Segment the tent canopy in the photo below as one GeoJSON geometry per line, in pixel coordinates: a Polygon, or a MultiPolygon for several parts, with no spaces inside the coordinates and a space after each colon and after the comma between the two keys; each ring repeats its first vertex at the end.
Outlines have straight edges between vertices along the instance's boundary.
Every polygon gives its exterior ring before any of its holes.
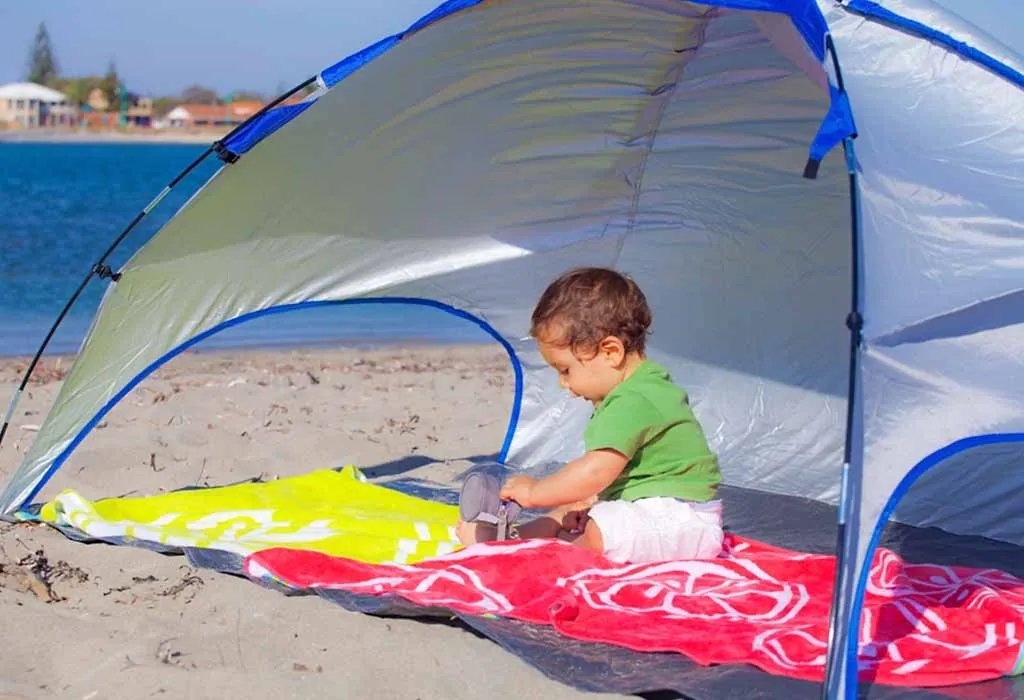
{"type": "Polygon", "coordinates": [[[521,469],[546,470],[579,454],[587,410],[564,395],[527,337],[531,305],[550,279],[573,265],[611,265],[636,277],[651,302],[655,318],[650,351],[688,391],[731,485],[840,504],[842,559],[831,687],[854,689],[858,628],[843,621],[858,610],[865,562],[884,522],[915,481],[897,516],[903,521],[1024,544],[1024,522],[993,506],[1024,486],[1020,444],[1024,437],[1024,233],[1024,80],[1021,55],[932,3],[810,0],[592,0],[451,0],[406,31],[387,38],[318,74],[320,89],[304,102],[266,112],[222,143],[228,164],[120,271],[35,442],[0,499],[5,514],[33,498],[92,427],[138,382],[189,344],[240,320],[309,304],[377,301],[437,304],[477,321],[505,345],[520,376],[503,460],[521,469]]]}

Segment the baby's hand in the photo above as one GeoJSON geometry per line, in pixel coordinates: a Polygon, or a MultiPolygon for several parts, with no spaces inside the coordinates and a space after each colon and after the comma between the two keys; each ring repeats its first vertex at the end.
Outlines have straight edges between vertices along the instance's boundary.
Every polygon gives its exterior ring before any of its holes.
{"type": "Polygon", "coordinates": [[[531,491],[536,480],[530,477],[523,475],[518,475],[512,477],[505,482],[500,492],[500,499],[515,501],[523,507],[528,508],[532,507],[531,491]]]}
{"type": "Polygon", "coordinates": [[[566,512],[562,521],[562,527],[566,530],[575,534],[581,534],[584,530],[589,519],[589,514],[588,509],[579,509],[566,512]]]}

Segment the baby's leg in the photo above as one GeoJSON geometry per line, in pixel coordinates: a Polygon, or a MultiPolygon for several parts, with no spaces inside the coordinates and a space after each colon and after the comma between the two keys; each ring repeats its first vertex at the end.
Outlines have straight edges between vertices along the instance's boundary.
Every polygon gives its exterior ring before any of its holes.
{"type": "MultiPolygon", "coordinates": [[[[549,538],[560,537],[563,533],[568,534],[563,525],[566,514],[570,511],[579,508],[578,504],[570,504],[556,509],[543,516],[517,527],[519,539],[549,538]]],[[[484,523],[466,522],[459,521],[456,528],[456,534],[461,543],[466,546],[480,542],[491,541],[497,539],[497,530],[496,526],[484,523]]]]}
{"type": "Polygon", "coordinates": [[[587,518],[583,533],[578,533],[574,531],[563,530],[559,533],[558,537],[570,542],[575,545],[587,550],[596,552],[600,554],[604,553],[604,539],[603,534],[595,520],[587,518]]]}

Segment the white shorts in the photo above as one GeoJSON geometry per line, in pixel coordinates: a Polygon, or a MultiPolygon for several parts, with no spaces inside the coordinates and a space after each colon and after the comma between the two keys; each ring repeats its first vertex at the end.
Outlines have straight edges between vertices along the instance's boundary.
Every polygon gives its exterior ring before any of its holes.
{"type": "Polygon", "coordinates": [[[595,521],[604,541],[604,555],[611,561],[637,563],[692,559],[714,559],[722,550],[724,533],[722,527],[722,504],[719,499],[700,504],[667,497],[651,497],[630,502],[623,500],[600,501],[590,508],[589,517],[595,521]]]}

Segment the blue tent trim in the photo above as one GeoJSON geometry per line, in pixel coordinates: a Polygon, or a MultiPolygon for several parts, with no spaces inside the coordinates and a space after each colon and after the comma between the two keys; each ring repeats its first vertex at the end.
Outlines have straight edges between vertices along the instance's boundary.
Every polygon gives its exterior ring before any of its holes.
{"type": "Polygon", "coordinates": [[[947,459],[967,450],[988,445],[1024,442],[1024,433],[997,433],[967,437],[952,443],[928,455],[906,474],[891,494],[877,520],[867,547],[864,565],[860,573],[853,593],[848,630],[845,698],[854,700],[858,697],[859,641],[860,624],[870,565],[884,529],[896,507],[916,481],[928,471],[947,459]]]}
{"type": "Polygon", "coordinates": [[[362,67],[386,52],[399,43],[400,38],[397,34],[382,40],[364,49],[321,71],[320,77],[324,84],[328,88],[332,87],[362,67]]]}
{"type": "Polygon", "coordinates": [[[945,33],[891,11],[870,0],[848,0],[842,7],[862,15],[891,25],[935,42],[949,49],[963,58],[977,63],[1024,89],[1024,74],[980,50],[945,33]]]}
{"type": "Polygon", "coordinates": [[[484,320],[468,312],[432,299],[411,297],[368,297],[351,299],[300,302],[272,307],[235,317],[199,334],[170,350],[141,371],[101,408],[51,464],[42,477],[18,507],[22,507],[33,500],[83,440],[108,413],[133,389],[150,374],[176,356],[205,339],[234,326],[260,317],[284,313],[310,307],[377,304],[382,305],[411,305],[438,309],[473,323],[486,332],[500,344],[507,353],[513,368],[515,381],[513,406],[505,436],[498,457],[499,462],[506,461],[518,424],[522,404],[524,383],[522,365],[513,347],[500,333],[484,320]]]}
{"type": "Polygon", "coordinates": [[[251,150],[261,140],[295,118],[313,104],[314,100],[301,103],[281,106],[267,111],[259,117],[241,127],[238,131],[234,132],[225,142],[225,147],[234,154],[239,155],[251,150]]]}
{"type": "Polygon", "coordinates": [[[848,139],[856,137],[857,131],[848,95],[845,91],[830,84],[830,107],[811,145],[809,159],[803,175],[812,179],[816,176],[821,163],[825,157],[834,147],[848,139]]]}
{"type": "MultiPolygon", "coordinates": [[[[812,52],[821,62],[825,56],[825,38],[828,32],[826,21],[814,0],[702,0],[708,5],[732,9],[775,12],[788,15],[812,52]]],[[[327,88],[331,88],[342,80],[388,51],[409,36],[453,14],[479,5],[484,0],[448,0],[404,31],[385,38],[321,71],[320,79],[327,88]]],[[[224,148],[231,153],[239,156],[249,151],[262,140],[289,122],[317,101],[312,97],[309,102],[270,109],[224,141],[224,148]]],[[[826,119],[827,124],[812,145],[811,160],[819,162],[829,150],[852,133],[852,117],[847,100],[837,106],[834,99],[826,119]],[[851,129],[837,136],[835,129],[847,123],[851,129]]]]}

